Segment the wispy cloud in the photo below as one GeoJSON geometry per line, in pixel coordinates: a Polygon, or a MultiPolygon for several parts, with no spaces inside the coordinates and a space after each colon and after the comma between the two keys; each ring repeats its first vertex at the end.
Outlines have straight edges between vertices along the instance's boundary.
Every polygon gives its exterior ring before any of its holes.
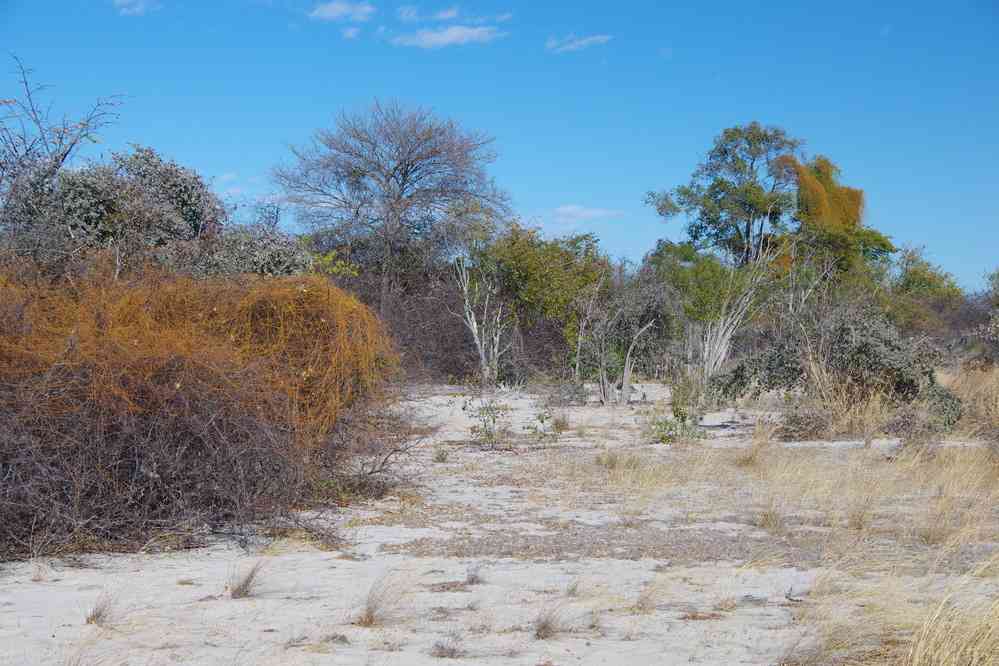
{"type": "Polygon", "coordinates": [[[458,7],[454,6],[447,9],[441,10],[434,14],[433,19],[440,21],[445,21],[452,20],[458,17],[459,13],[458,7]]]}
{"type": "Polygon", "coordinates": [[[458,6],[452,6],[427,15],[422,14],[417,6],[413,5],[405,5],[398,8],[396,14],[400,21],[410,23],[430,20],[439,21],[451,21],[459,18],[460,10],[458,6]]]}
{"type": "Polygon", "coordinates": [[[160,4],[154,0],[113,0],[114,7],[124,16],[140,16],[160,8],[160,4]]]}
{"type": "Polygon", "coordinates": [[[601,208],[595,208],[574,204],[568,204],[557,207],[554,211],[554,220],[557,224],[564,225],[574,225],[597,220],[617,218],[623,215],[623,211],[601,208]]]}
{"type": "Polygon", "coordinates": [[[546,43],[546,48],[555,53],[564,53],[582,50],[593,46],[605,44],[613,39],[613,36],[605,34],[598,34],[589,36],[579,37],[572,35],[560,39],[551,36],[546,43]]]}
{"type": "Polygon", "coordinates": [[[491,42],[506,35],[493,26],[472,27],[459,25],[453,25],[445,28],[433,30],[421,30],[417,32],[400,36],[393,39],[392,43],[398,46],[407,46],[428,49],[436,49],[450,46],[491,42]]]}
{"type": "Polygon", "coordinates": [[[346,39],[351,40],[355,39],[359,36],[360,32],[360,28],[356,27],[350,27],[344,28],[341,32],[342,36],[346,39]]]}
{"type": "Polygon", "coordinates": [[[376,11],[375,7],[367,2],[351,2],[343,0],[336,0],[319,4],[309,13],[309,17],[317,20],[363,22],[369,20],[376,11]]]}
{"type": "Polygon", "coordinates": [[[410,5],[402,6],[397,9],[397,15],[399,19],[404,22],[415,22],[420,20],[420,15],[417,7],[410,5]]]}

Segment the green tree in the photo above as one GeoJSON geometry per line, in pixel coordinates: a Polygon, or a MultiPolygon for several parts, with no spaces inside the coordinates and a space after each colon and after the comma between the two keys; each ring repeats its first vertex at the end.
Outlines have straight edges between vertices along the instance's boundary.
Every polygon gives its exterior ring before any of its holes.
{"type": "Polygon", "coordinates": [[[965,297],[952,275],[927,260],[922,249],[908,248],[901,252],[894,271],[890,278],[885,307],[891,319],[904,333],[935,334],[943,333],[948,327],[948,321],[962,305],[965,297]]]}
{"type": "Polygon", "coordinates": [[[657,275],[668,284],[677,295],[685,317],[694,322],[704,323],[715,319],[721,311],[726,283],[731,279],[731,272],[716,255],[700,252],[692,243],[675,243],[660,239],[656,248],[645,260],[655,269],[657,275]]]}
{"type": "Polygon", "coordinates": [[[786,158],[794,155],[802,143],[777,127],[765,127],[756,121],[747,125],[728,128],[717,137],[704,162],[695,170],[689,183],[664,192],[650,192],[646,199],[665,219],[684,213],[688,220],[687,232],[691,241],[700,247],[712,247],[731,255],[739,265],[746,265],[760,256],[765,246],[772,237],[785,231],[795,206],[795,174],[786,168],[786,158]]]}
{"type": "Polygon", "coordinates": [[[524,324],[534,323],[543,318],[554,321],[561,327],[567,346],[573,346],[577,338],[582,315],[577,306],[580,297],[595,286],[609,269],[609,260],[600,252],[597,239],[591,234],[573,235],[549,240],[542,237],[539,231],[513,224],[489,245],[487,252],[498,268],[503,288],[515,305],[518,318],[524,324]]]}

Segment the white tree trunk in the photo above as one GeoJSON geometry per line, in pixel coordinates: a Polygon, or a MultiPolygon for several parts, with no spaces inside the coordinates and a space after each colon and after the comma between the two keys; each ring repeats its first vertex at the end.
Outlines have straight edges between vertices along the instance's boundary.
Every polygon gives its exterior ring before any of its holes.
{"type": "Polygon", "coordinates": [[[503,303],[497,299],[498,287],[488,276],[480,275],[478,279],[473,278],[465,261],[459,257],[454,264],[455,277],[462,296],[462,311],[459,315],[472,336],[479,359],[480,374],[483,384],[492,385],[497,381],[500,359],[510,349],[510,344],[503,344],[511,322],[503,303]]]}

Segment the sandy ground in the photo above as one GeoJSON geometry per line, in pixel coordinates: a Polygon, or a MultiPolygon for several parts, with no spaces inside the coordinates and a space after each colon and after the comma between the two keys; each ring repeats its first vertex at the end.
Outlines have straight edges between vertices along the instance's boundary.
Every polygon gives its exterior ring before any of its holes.
{"type": "MultiPolygon", "coordinates": [[[[707,416],[697,457],[649,441],[645,426],[651,402],[664,396],[653,386],[641,387],[650,403],[612,409],[595,406],[564,408],[571,427],[558,442],[536,443],[526,430],[540,410],[538,396],[508,392],[495,397],[518,444],[511,450],[483,450],[469,441],[476,404],[455,387],[422,387],[405,402],[413,415],[438,429],[398,467],[403,480],[391,496],[347,509],[334,518],[345,542],[340,550],[325,550],[299,540],[270,541],[247,548],[222,540],[207,548],[164,554],[109,555],[0,566],[0,664],[449,664],[773,664],[809,634],[794,615],[827,565],[830,538],[804,516],[787,516],[789,526],[779,534],[758,526],[757,514],[774,499],[718,470],[713,457],[746,447],[755,414],[730,411],[707,416]],[[233,599],[226,592],[227,580],[260,561],[259,588],[249,598],[233,599]],[[617,475],[594,462],[608,452],[642,456],[647,471],[617,475]],[[381,591],[375,626],[362,626],[361,613],[371,590],[381,591]],[[110,600],[107,620],[87,625],[85,615],[102,600],[110,600]],[[552,635],[538,637],[539,623],[552,635]]],[[[862,442],[792,444],[833,456],[862,442]]],[[[876,442],[870,455],[889,455],[894,442],[876,442]]]]}

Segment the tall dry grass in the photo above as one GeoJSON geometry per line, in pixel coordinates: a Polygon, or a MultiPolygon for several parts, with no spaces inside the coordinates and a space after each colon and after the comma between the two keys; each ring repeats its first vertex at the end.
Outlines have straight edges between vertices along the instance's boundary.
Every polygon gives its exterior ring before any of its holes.
{"type": "Polygon", "coordinates": [[[962,418],[958,425],[958,430],[969,436],[986,438],[994,447],[999,443],[999,366],[985,369],[966,369],[947,380],[948,387],[962,400],[964,409],[962,418]]]}

